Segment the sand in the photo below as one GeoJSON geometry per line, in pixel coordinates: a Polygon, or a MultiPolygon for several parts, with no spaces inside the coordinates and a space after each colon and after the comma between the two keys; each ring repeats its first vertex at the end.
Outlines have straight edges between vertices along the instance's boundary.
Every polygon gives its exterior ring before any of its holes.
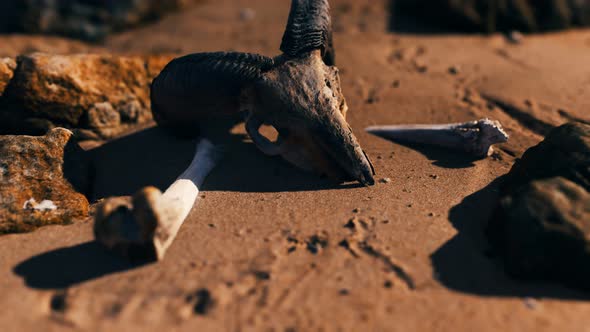
{"type": "MultiPolygon", "coordinates": [[[[590,30],[581,30],[525,37],[521,44],[512,44],[502,36],[391,34],[384,0],[333,0],[337,62],[350,109],[348,120],[375,165],[378,179],[392,179],[368,188],[351,183],[339,186],[295,169],[279,159],[263,156],[243,135],[243,127],[235,127],[236,139],[227,148],[227,157],[206,181],[204,191],[163,262],[135,267],[103,251],[93,240],[91,220],[67,226],[49,226],[32,233],[0,237],[0,326],[2,331],[56,331],[79,330],[106,331],[337,331],[525,331],[586,331],[590,322],[589,295],[554,284],[514,281],[491,257],[482,231],[495,203],[497,180],[529,146],[537,144],[549,128],[575,118],[590,120],[590,30]],[[512,139],[498,148],[495,157],[477,162],[448,151],[398,145],[362,132],[366,126],[379,124],[440,123],[478,119],[485,117],[501,120],[512,139]]],[[[219,0],[170,16],[155,24],[108,38],[104,46],[91,46],[61,39],[23,36],[0,36],[0,55],[11,55],[36,50],[63,53],[89,51],[131,54],[236,50],[276,55],[290,5],[288,1],[256,0],[219,0]],[[240,12],[248,7],[257,13],[252,20],[240,20],[240,12]]],[[[146,184],[166,188],[189,163],[195,142],[178,140],[153,127],[92,149],[98,164],[94,196],[129,195],[146,184]]]]}

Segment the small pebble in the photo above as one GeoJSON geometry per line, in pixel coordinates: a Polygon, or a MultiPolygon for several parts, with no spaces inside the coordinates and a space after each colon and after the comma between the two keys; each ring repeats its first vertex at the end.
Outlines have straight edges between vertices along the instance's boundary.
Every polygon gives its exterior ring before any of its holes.
{"type": "Polygon", "coordinates": [[[429,213],[429,215],[427,216],[431,217],[435,217],[436,216],[435,213],[431,213],[433,212],[429,213]]]}
{"type": "Polygon", "coordinates": [[[528,298],[524,298],[524,303],[527,308],[532,310],[536,309],[538,305],[537,300],[534,299],[534,298],[526,297],[528,298]]]}
{"type": "Polygon", "coordinates": [[[391,183],[393,181],[389,178],[383,178],[379,181],[382,183],[387,184],[387,183],[391,183]]]}
{"type": "Polygon", "coordinates": [[[345,289],[341,289],[339,292],[340,295],[345,296],[350,294],[349,290],[345,289]]]}
{"type": "Polygon", "coordinates": [[[460,73],[460,69],[459,67],[454,65],[454,66],[449,67],[448,71],[449,71],[450,74],[455,75],[459,74],[460,73]]]}
{"type": "Polygon", "coordinates": [[[359,208],[355,208],[355,210],[354,208],[352,212],[355,213],[360,213],[361,209],[359,208]]]}
{"type": "Polygon", "coordinates": [[[417,60],[416,62],[415,60],[415,66],[418,72],[422,73],[426,73],[428,70],[428,66],[424,63],[421,61],[417,60]]]}
{"type": "Polygon", "coordinates": [[[256,16],[256,11],[250,8],[245,8],[240,11],[240,19],[243,21],[249,21],[253,20],[256,16]]]}
{"type": "Polygon", "coordinates": [[[524,36],[521,32],[517,31],[512,31],[507,37],[508,41],[514,44],[520,44],[523,42],[524,38],[524,36]]]}

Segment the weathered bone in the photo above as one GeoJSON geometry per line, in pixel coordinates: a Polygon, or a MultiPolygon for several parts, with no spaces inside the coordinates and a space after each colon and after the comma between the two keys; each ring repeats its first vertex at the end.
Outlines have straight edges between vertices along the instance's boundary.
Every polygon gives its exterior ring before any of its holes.
{"type": "Polygon", "coordinates": [[[135,259],[161,260],[172,243],[181,227],[191,210],[199,194],[199,189],[207,175],[215,166],[219,158],[219,153],[211,142],[207,140],[203,140],[198,144],[195,156],[190,165],[166,191],[162,194],[157,188],[151,187],[144,188],[134,195],[131,201],[121,198],[109,198],[99,206],[96,213],[94,229],[96,240],[109,249],[117,251],[125,256],[135,259]]]}
{"type": "Polygon", "coordinates": [[[492,145],[507,142],[509,136],[503,129],[499,122],[488,119],[483,119],[478,121],[472,121],[464,123],[459,123],[436,125],[409,125],[375,126],[367,128],[366,131],[374,135],[400,142],[415,143],[439,146],[447,148],[466,152],[480,158],[485,158],[492,154],[493,150],[492,145]]]}

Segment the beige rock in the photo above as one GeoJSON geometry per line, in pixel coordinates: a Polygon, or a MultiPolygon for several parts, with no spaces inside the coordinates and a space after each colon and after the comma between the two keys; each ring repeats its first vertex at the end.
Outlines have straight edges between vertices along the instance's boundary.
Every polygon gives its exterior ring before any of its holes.
{"type": "Polygon", "coordinates": [[[89,209],[89,204],[85,196],[75,190],[74,185],[82,191],[85,186],[81,179],[86,178],[84,170],[85,166],[82,151],[72,139],[72,132],[62,128],[55,128],[45,136],[36,137],[30,136],[0,136],[0,234],[31,231],[42,226],[54,224],[66,224],[88,217],[89,209]]]}
{"type": "Polygon", "coordinates": [[[44,134],[47,130],[58,126],[81,130],[88,137],[113,138],[139,125],[152,121],[149,98],[149,87],[153,78],[172,57],[167,56],[155,57],[122,57],[110,55],[91,55],[85,54],[64,56],[36,53],[31,55],[24,55],[17,58],[18,65],[11,86],[5,91],[0,109],[0,131],[12,134],[44,134]]]}

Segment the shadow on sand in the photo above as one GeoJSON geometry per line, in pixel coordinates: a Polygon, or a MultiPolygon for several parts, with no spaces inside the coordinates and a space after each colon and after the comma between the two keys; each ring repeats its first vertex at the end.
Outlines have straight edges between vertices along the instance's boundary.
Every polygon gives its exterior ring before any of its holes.
{"type": "Polygon", "coordinates": [[[380,138],[406,147],[420,153],[433,163],[433,165],[444,168],[453,169],[471,168],[475,166],[475,162],[479,159],[468,155],[468,154],[439,147],[431,146],[423,144],[411,143],[385,138],[380,138]]]}
{"type": "Polygon", "coordinates": [[[550,298],[573,300],[590,300],[590,294],[570,289],[555,283],[541,282],[519,281],[511,278],[505,273],[501,263],[493,257],[485,236],[485,228],[497,201],[499,186],[503,179],[500,178],[478,192],[466,198],[450,211],[449,218],[459,233],[435,252],[431,257],[436,279],[451,290],[483,296],[550,298]]]}
{"type": "MultiPolygon", "coordinates": [[[[196,139],[179,139],[158,128],[151,128],[115,140],[87,152],[92,162],[93,174],[88,196],[91,201],[112,196],[129,196],[145,186],[154,186],[164,190],[182,173],[192,160],[197,143],[196,139]]],[[[300,171],[278,158],[272,158],[265,156],[251,143],[247,141],[245,135],[229,135],[226,130],[224,135],[214,137],[206,135],[215,142],[220,143],[224,151],[224,159],[216,169],[208,176],[203,191],[268,192],[298,191],[353,188],[362,186],[358,184],[338,185],[328,179],[320,179],[315,175],[300,171]]],[[[40,289],[58,289],[65,288],[110,274],[136,268],[143,264],[133,264],[108,252],[96,242],[89,242],[75,246],[57,249],[28,259],[15,267],[13,272],[25,279],[28,286],[40,289]]]]}
{"type": "Polygon", "coordinates": [[[131,264],[116,256],[110,254],[96,242],[88,242],[79,245],[57,249],[32,257],[19,264],[13,269],[14,273],[23,278],[28,286],[37,289],[62,289],[110,274],[135,268],[141,265],[131,264]]]}
{"type": "MultiPolygon", "coordinates": [[[[155,186],[162,190],[166,189],[190,163],[194,155],[197,140],[175,138],[159,128],[151,128],[110,142],[89,152],[95,168],[94,183],[90,199],[94,200],[106,197],[131,195],[145,186],[155,186]]],[[[219,143],[224,151],[224,159],[207,178],[203,191],[255,192],[272,192],[301,191],[354,188],[361,186],[357,184],[339,185],[327,179],[321,179],[317,175],[301,171],[290,165],[278,157],[269,157],[262,154],[244,135],[236,134],[230,135],[226,132],[225,136],[213,138],[214,142],[219,143]]]]}

